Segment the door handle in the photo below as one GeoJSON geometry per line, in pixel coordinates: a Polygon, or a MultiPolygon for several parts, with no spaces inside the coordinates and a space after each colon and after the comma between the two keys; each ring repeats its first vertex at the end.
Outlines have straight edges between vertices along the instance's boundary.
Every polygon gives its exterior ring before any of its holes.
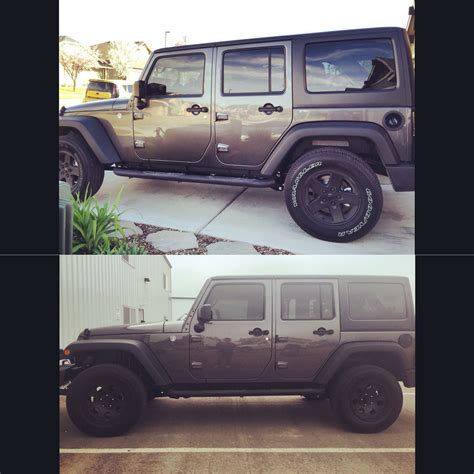
{"type": "Polygon", "coordinates": [[[250,335],[257,336],[268,335],[269,333],[269,331],[267,330],[262,330],[262,329],[257,327],[250,331],[249,332],[248,334],[250,335]]]}
{"type": "Polygon", "coordinates": [[[266,113],[264,114],[270,115],[274,112],[281,112],[283,111],[283,107],[281,106],[273,106],[273,104],[269,103],[267,103],[257,109],[260,112],[266,113]]]}
{"type": "Polygon", "coordinates": [[[313,331],[313,334],[316,335],[321,336],[328,335],[332,335],[334,332],[335,331],[331,329],[327,330],[325,329],[327,328],[321,327],[316,330],[313,331]]]}
{"type": "Polygon", "coordinates": [[[191,112],[194,115],[199,115],[200,112],[206,113],[209,111],[208,107],[204,106],[205,107],[201,107],[197,104],[194,104],[193,106],[186,109],[187,112],[191,112]]]}

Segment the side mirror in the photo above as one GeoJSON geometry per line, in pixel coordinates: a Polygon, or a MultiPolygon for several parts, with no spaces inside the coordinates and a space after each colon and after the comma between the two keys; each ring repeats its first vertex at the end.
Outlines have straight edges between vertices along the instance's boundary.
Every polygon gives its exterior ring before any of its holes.
{"type": "Polygon", "coordinates": [[[149,83],[146,88],[146,94],[149,96],[161,96],[166,95],[167,91],[167,86],[163,84],[157,83],[149,83]]]}
{"type": "Polygon", "coordinates": [[[204,323],[208,322],[212,320],[212,312],[211,305],[209,304],[205,304],[199,309],[198,320],[200,323],[204,323]]]}
{"type": "Polygon", "coordinates": [[[133,85],[133,96],[138,99],[142,99],[146,97],[146,85],[145,81],[139,80],[140,81],[135,81],[133,85]]]}

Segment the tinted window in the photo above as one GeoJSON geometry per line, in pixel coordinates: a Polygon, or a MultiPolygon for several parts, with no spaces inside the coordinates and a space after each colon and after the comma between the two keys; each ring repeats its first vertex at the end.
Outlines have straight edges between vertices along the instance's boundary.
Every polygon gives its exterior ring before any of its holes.
{"type": "Polygon", "coordinates": [[[93,91],[105,92],[109,92],[112,93],[113,89],[113,85],[112,83],[104,82],[89,82],[88,86],[88,90],[93,91]]]}
{"type": "Polygon", "coordinates": [[[213,320],[264,320],[264,285],[258,284],[219,284],[213,287],[206,300],[206,304],[211,304],[213,315],[213,320]]]}
{"type": "Polygon", "coordinates": [[[278,48],[262,48],[225,52],[223,59],[223,94],[229,94],[262,93],[283,92],[285,88],[285,78],[284,49],[280,47],[278,48]]]}
{"type": "Polygon", "coordinates": [[[349,307],[351,320],[368,320],[385,319],[390,320],[406,318],[406,308],[405,295],[403,286],[399,284],[371,283],[351,283],[348,285],[349,297],[349,307]]]}
{"type": "Polygon", "coordinates": [[[281,318],[284,320],[307,320],[332,319],[334,316],[333,289],[331,284],[323,283],[319,284],[313,283],[289,283],[281,285],[281,318]]]}
{"type": "Polygon", "coordinates": [[[390,89],[396,87],[396,75],[393,49],[389,39],[375,39],[373,40],[343,41],[307,44],[305,51],[306,71],[306,84],[308,92],[347,92],[390,89]]]}
{"type": "Polygon", "coordinates": [[[200,53],[198,54],[193,54],[163,57],[158,59],[148,79],[148,84],[162,84],[166,85],[167,95],[203,95],[204,79],[205,56],[200,53]]]}

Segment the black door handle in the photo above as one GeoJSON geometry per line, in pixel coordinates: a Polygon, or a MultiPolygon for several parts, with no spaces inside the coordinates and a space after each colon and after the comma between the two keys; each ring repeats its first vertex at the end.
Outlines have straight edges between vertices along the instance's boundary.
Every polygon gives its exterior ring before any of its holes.
{"type": "Polygon", "coordinates": [[[191,112],[193,115],[197,115],[202,112],[205,113],[206,113],[209,111],[208,107],[204,106],[205,107],[200,107],[198,104],[194,104],[193,106],[186,109],[187,112],[191,112]]]}
{"type": "Polygon", "coordinates": [[[273,104],[269,103],[267,103],[260,107],[258,109],[259,112],[263,112],[268,115],[272,114],[274,112],[281,112],[283,111],[283,107],[281,106],[273,106],[273,104]]]}
{"type": "Polygon", "coordinates": [[[257,327],[250,331],[249,330],[249,335],[257,336],[268,335],[269,333],[269,331],[267,330],[260,330],[262,329],[257,327]]]}
{"type": "Polygon", "coordinates": [[[316,330],[313,331],[313,334],[321,336],[326,335],[332,335],[334,332],[335,331],[331,329],[327,330],[325,329],[327,328],[321,327],[316,330]]]}

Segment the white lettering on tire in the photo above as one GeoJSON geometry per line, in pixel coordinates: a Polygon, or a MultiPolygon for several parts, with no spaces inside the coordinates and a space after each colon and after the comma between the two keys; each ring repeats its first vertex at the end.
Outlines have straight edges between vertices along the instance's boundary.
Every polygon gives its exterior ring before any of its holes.
{"type": "Polygon", "coordinates": [[[346,231],[341,232],[337,232],[339,237],[343,237],[346,235],[350,235],[358,231],[364,226],[365,226],[369,219],[371,215],[373,202],[372,193],[370,189],[366,188],[365,192],[366,191],[368,202],[367,209],[363,219],[361,222],[351,229],[346,231]]]}
{"type": "Polygon", "coordinates": [[[304,175],[313,168],[318,167],[322,165],[321,161],[311,163],[308,167],[305,167],[296,177],[293,185],[292,186],[292,195],[291,193],[292,199],[293,207],[298,207],[297,199],[296,197],[296,193],[299,182],[304,175]]]}

